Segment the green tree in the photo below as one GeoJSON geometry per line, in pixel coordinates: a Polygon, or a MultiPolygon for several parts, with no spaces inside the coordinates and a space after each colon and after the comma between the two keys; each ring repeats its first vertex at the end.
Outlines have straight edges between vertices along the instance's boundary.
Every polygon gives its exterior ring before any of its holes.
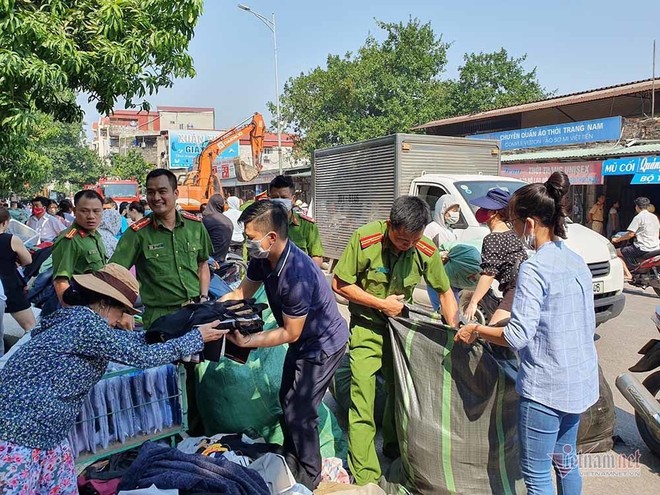
{"type": "MultiPolygon", "coordinates": [[[[449,45],[435,35],[429,23],[423,25],[418,19],[411,19],[406,23],[376,23],[386,34],[384,41],[380,42],[370,35],[356,54],[348,53],[343,56],[329,55],[324,68],[319,67],[286,82],[281,100],[282,125],[298,136],[297,148],[307,156],[315,149],[409,130],[413,125],[447,114],[446,98],[447,86],[439,78],[446,65],[446,53],[449,45]]],[[[271,102],[271,112],[275,109],[271,102]]]]}
{"type": "Polygon", "coordinates": [[[542,87],[538,80],[535,68],[528,72],[523,65],[526,59],[526,54],[519,58],[510,57],[504,47],[499,51],[491,53],[468,54],[464,55],[464,64],[460,67],[458,80],[452,82],[450,96],[452,114],[457,115],[469,114],[490,109],[515,105],[546,98],[552,94],[542,87]]]}
{"type": "Polygon", "coordinates": [[[93,183],[101,176],[107,174],[107,169],[95,152],[86,145],[82,122],[66,123],[56,121],[48,115],[36,113],[29,135],[15,134],[12,138],[11,154],[0,156],[0,191],[7,192],[11,191],[25,193],[38,191],[50,184],[55,184],[58,189],[63,189],[67,182],[74,190],[89,182],[93,183]]]}
{"type": "MultiPolygon", "coordinates": [[[[25,161],[36,163],[26,155],[29,147],[36,139],[31,135],[40,133],[40,112],[53,116],[56,120],[75,122],[81,120],[82,112],[75,99],[77,93],[87,94],[100,113],[107,113],[115,107],[119,98],[124,98],[126,108],[138,105],[146,110],[150,107],[144,98],[157,92],[159,88],[172,86],[174,78],[191,77],[195,74],[187,49],[202,9],[203,0],[0,0],[0,156],[3,160],[0,181],[4,188],[14,175],[31,181],[39,176],[39,171],[27,171],[20,168],[25,161]]],[[[45,163],[39,169],[48,169],[45,163]]]]}
{"type": "Polygon", "coordinates": [[[102,176],[108,174],[108,167],[99,157],[95,151],[87,146],[85,133],[81,122],[65,123],[52,121],[53,133],[43,147],[43,152],[51,159],[53,166],[49,177],[50,181],[56,183],[61,190],[64,184],[69,183],[74,190],[79,189],[86,184],[93,184],[102,176]]]}
{"type": "Polygon", "coordinates": [[[130,179],[135,178],[139,184],[144,185],[145,183],[146,175],[155,167],[148,163],[140,153],[134,150],[130,150],[126,155],[114,154],[111,159],[112,165],[110,175],[118,177],[121,179],[130,179]]]}

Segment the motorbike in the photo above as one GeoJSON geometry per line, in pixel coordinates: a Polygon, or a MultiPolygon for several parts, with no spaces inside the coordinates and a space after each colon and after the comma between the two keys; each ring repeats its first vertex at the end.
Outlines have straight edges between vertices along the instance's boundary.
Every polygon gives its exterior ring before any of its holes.
{"type": "Polygon", "coordinates": [[[631,271],[632,279],[629,284],[644,289],[651,287],[655,291],[656,295],[660,296],[660,249],[649,253],[644,256],[636,260],[637,264],[632,266],[633,269],[631,271]]]}
{"type": "MultiPolygon", "coordinates": [[[[625,257],[625,262],[632,275],[632,280],[628,283],[633,286],[643,289],[650,287],[655,291],[656,295],[660,296],[660,249],[646,253],[641,257],[635,258],[625,257]]],[[[630,243],[630,241],[626,241],[615,245],[619,248],[622,248],[630,243]]],[[[613,237],[618,237],[624,233],[619,233],[613,237]]]]}
{"type": "MultiPolygon", "coordinates": [[[[629,368],[630,373],[623,373],[616,378],[616,386],[635,410],[635,419],[640,435],[653,454],[660,458],[660,340],[652,339],[638,352],[643,356],[635,365],[629,368]],[[632,373],[647,372],[657,370],[644,379],[641,383],[632,373]]],[[[653,320],[660,333],[660,306],[657,306],[653,320]]]]}

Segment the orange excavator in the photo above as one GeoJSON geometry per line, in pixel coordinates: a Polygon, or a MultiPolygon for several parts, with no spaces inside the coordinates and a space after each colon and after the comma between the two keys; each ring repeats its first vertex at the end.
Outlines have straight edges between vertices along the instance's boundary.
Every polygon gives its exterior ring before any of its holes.
{"type": "Polygon", "coordinates": [[[217,169],[213,164],[219,154],[240,139],[249,136],[251,148],[252,164],[240,160],[240,156],[234,159],[237,180],[241,182],[247,182],[258,176],[263,167],[262,160],[265,125],[263,117],[260,113],[255,113],[252,117],[248,118],[233,128],[208,143],[197,158],[197,163],[194,170],[179,179],[179,197],[177,202],[183,210],[191,212],[199,212],[202,204],[206,204],[213,194],[224,194],[220,178],[217,169]]]}

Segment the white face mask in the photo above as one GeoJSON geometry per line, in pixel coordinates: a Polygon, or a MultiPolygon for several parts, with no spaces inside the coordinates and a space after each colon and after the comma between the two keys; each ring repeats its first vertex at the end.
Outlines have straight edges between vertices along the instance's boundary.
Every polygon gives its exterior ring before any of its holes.
{"type": "Polygon", "coordinates": [[[449,225],[453,225],[459,222],[460,218],[460,212],[456,211],[451,211],[446,218],[446,223],[449,225]]]}
{"type": "Polygon", "coordinates": [[[278,203],[284,206],[287,211],[291,211],[292,207],[292,199],[288,198],[272,198],[271,201],[278,203]]]}
{"type": "Polygon", "coordinates": [[[535,234],[532,229],[529,234],[526,235],[527,223],[525,223],[523,234],[521,238],[522,243],[526,250],[536,250],[536,243],[535,234]]]}
{"type": "Polygon", "coordinates": [[[262,241],[267,238],[270,233],[258,240],[247,239],[246,243],[248,254],[251,258],[259,259],[263,259],[267,258],[270,252],[270,247],[268,250],[264,250],[261,246],[262,241]]]}

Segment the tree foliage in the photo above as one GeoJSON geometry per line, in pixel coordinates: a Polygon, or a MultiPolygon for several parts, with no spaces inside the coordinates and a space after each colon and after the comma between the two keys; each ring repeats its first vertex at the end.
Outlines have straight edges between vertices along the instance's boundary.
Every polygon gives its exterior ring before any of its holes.
{"type": "Polygon", "coordinates": [[[43,189],[47,185],[54,184],[56,188],[62,189],[67,182],[73,189],[82,187],[84,184],[96,182],[99,177],[108,173],[108,169],[93,150],[86,145],[82,122],[66,123],[56,121],[50,116],[40,113],[36,114],[28,137],[16,134],[11,149],[15,150],[8,156],[0,156],[0,191],[33,192],[43,189]]]}
{"type": "MultiPolygon", "coordinates": [[[[59,120],[74,121],[81,118],[80,109],[75,100],[75,92],[87,93],[100,113],[107,113],[114,108],[119,97],[123,97],[130,108],[135,100],[156,93],[159,87],[171,87],[175,77],[194,77],[191,56],[186,52],[203,5],[201,0],[53,0],[47,1],[25,0],[0,0],[0,125],[21,129],[36,110],[47,113],[59,120]]],[[[149,107],[143,100],[140,105],[149,107]]]]}
{"type": "Polygon", "coordinates": [[[448,44],[435,36],[430,24],[423,24],[412,18],[408,23],[376,23],[387,35],[381,43],[370,35],[356,54],[348,53],[344,56],[328,55],[325,68],[318,67],[308,73],[289,80],[285,85],[281,101],[283,124],[299,137],[298,148],[308,154],[315,149],[408,130],[415,124],[445,112],[446,85],[438,78],[445,68],[448,44]]]}
{"type": "Polygon", "coordinates": [[[110,175],[118,177],[121,179],[130,179],[135,178],[139,184],[144,185],[145,183],[146,176],[154,167],[153,165],[149,164],[139,152],[131,149],[127,154],[123,155],[117,154],[113,155],[111,159],[112,165],[110,175]]]}
{"type": "Polygon", "coordinates": [[[528,71],[524,68],[523,64],[526,59],[526,54],[519,58],[510,57],[504,48],[492,53],[465,54],[464,63],[459,69],[459,77],[457,81],[452,82],[450,94],[452,113],[458,115],[473,113],[489,109],[509,106],[542,99],[551,95],[541,85],[538,81],[535,69],[528,71]]]}
{"type": "Polygon", "coordinates": [[[157,92],[159,88],[172,86],[175,78],[192,77],[195,73],[187,50],[204,0],[0,0],[0,156],[3,160],[0,180],[3,187],[24,180],[32,183],[49,168],[45,162],[37,165],[36,157],[28,155],[32,145],[40,139],[42,113],[64,122],[81,121],[82,112],[76,101],[76,93],[86,93],[100,113],[107,113],[115,107],[119,98],[124,98],[126,108],[137,105],[147,110],[149,106],[144,98],[157,92]],[[35,170],[22,170],[21,165],[28,162],[34,164],[35,170]]]}
{"type": "MultiPolygon", "coordinates": [[[[356,54],[348,53],[344,56],[328,55],[325,67],[319,67],[288,80],[280,99],[283,126],[297,136],[296,148],[301,154],[309,156],[313,150],[399,132],[409,132],[417,124],[450,116],[503,105],[515,104],[541,98],[547,95],[537,80],[535,70],[528,72],[523,69],[524,56],[518,59],[510,58],[504,49],[491,54],[466,55],[458,80],[441,79],[447,63],[447,52],[450,46],[434,33],[430,23],[424,24],[417,19],[411,19],[406,23],[376,23],[385,33],[385,40],[380,42],[370,35],[356,54]]],[[[269,109],[274,113],[272,102],[269,109]]]]}

